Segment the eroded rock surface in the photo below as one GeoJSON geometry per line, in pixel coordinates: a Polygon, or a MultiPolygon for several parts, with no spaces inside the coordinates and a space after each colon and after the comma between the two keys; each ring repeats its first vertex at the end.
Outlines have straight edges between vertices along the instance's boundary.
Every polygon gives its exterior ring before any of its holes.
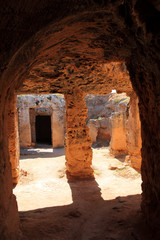
{"type": "Polygon", "coordinates": [[[18,97],[17,104],[19,119],[19,124],[20,146],[23,147],[27,147],[32,145],[36,143],[36,132],[35,128],[36,116],[50,116],[51,118],[51,122],[52,142],[53,148],[58,147],[63,147],[64,145],[65,123],[64,113],[65,109],[65,104],[63,96],[58,95],[19,95],[18,97]]]}
{"type": "Polygon", "coordinates": [[[126,112],[119,113],[115,112],[112,116],[111,121],[111,126],[112,132],[111,134],[112,136],[110,145],[111,153],[116,156],[121,155],[127,154],[127,150],[126,133],[127,133],[126,124],[127,121],[126,112]]]}
{"type": "Polygon", "coordinates": [[[17,99],[16,95],[12,95],[14,96],[10,96],[10,104],[8,107],[8,137],[9,153],[11,165],[12,174],[12,178],[13,184],[17,184],[18,183],[19,175],[19,154],[20,156],[19,142],[18,123],[18,115],[16,105],[16,99],[17,99]]]}
{"type": "Polygon", "coordinates": [[[128,110],[127,109],[130,98],[126,96],[126,93],[119,94],[115,93],[109,93],[111,94],[100,96],[102,95],[87,95],[86,99],[86,103],[88,108],[88,114],[87,121],[91,138],[93,143],[99,140],[107,144],[109,144],[110,141],[112,136],[112,127],[111,120],[115,112],[124,113],[128,110]]]}
{"type": "Polygon", "coordinates": [[[140,171],[141,169],[141,160],[142,162],[141,153],[142,144],[141,133],[141,125],[139,113],[138,102],[139,102],[137,97],[135,93],[134,92],[131,96],[130,101],[129,114],[127,124],[127,131],[128,129],[127,138],[127,150],[129,155],[126,159],[127,162],[133,167],[137,170],[140,171]]]}
{"type": "Polygon", "coordinates": [[[70,177],[85,178],[89,178],[93,176],[93,170],[91,167],[92,161],[92,157],[91,140],[89,136],[89,130],[86,124],[87,110],[87,108],[85,102],[85,96],[86,94],[81,90],[77,88],[65,96],[66,104],[66,141],[65,148],[66,164],[67,172],[70,177]]]}
{"type": "Polygon", "coordinates": [[[139,99],[139,107],[141,123],[142,147],[142,210],[148,223],[155,229],[159,229],[160,223],[160,179],[159,175],[160,169],[159,159],[160,139],[159,121],[160,117],[159,107],[160,103],[159,94],[160,90],[159,86],[160,72],[159,64],[160,58],[159,37],[160,21],[159,2],[150,0],[144,1],[139,0],[123,1],[98,1],[94,0],[80,1],[59,1],[55,0],[35,1],[30,0],[26,2],[20,1],[2,1],[0,13],[1,17],[0,34],[1,49],[0,60],[0,138],[0,202],[0,238],[5,239],[18,239],[18,219],[16,202],[12,193],[12,184],[8,142],[8,130],[7,126],[8,112],[8,107],[10,103],[10,96],[20,92],[40,93],[38,92],[52,93],[59,92],[67,96],[77,87],[85,93],[98,94],[107,94],[117,87],[117,91],[131,94],[132,90],[131,83],[139,99]]]}

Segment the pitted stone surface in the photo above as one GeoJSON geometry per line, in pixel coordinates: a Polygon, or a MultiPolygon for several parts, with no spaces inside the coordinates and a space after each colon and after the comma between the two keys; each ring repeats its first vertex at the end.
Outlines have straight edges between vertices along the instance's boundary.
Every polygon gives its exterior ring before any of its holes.
{"type": "Polygon", "coordinates": [[[87,108],[85,104],[85,93],[81,90],[77,88],[70,93],[71,94],[65,95],[66,105],[66,144],[65,148],[66,164],[67,172],[70,177],[83,178],[89,178],[93,176],[93,170],[91,167],[92,161],[92,157],[91,140],[89,136],[89,130],[86,124],[87,110],[87,108]]]}
{"type": "Polygon", "coordinates": [[[51,124],[52,142],[53,148],[59,147],[63,147],[64,145],[65,123],[64,112],[65,114],[65,104],[64,97],[60,95],[55,95],[52,94],[48,95],[18,95],[17,104],[19,120],[19,126],[20,146],[23,147],[28,147],[35,144],[36,142],[36,132],[35,127],[36,117],[37,115],[42,116],[44,115],[51,116],[51,124]]]}
{"type": "Polygon", "coordinates": [[[17,240],[18,232],[18,219],[16,203],[15,199],[12,193],[12,184],[10,163],[8,145],[8,134],[7,125],[8,105],[10,104],[9,95],[14,95],[14,91],[19,92],[31,91],[44,92],[57,92],[69,95],[73,90],[77,86],[86,93],[92,93],[107,94],[117,85],[118,92],[126,91],[130,94],[132,90],[129,75],[133,86],[139,99],[139,106],[141,123],[142,145],[142,187],[143,191],[142,196],[142,210],[148,222],[155,228],[159,229],[160,221],[160,183],[160,167],[159,160],[160,138],[159,122],[160,116],[159,106],[160,106],[159,86],[160,72],[159,66],[160,58],[159,40],[160,18],[159,5],[158,1],[154,0],[143,1],[139,0],[124,1],[120,0],[114,1],[98,1],[94,0],[80,1],[59,1],[55,0],[35,1],[30,0],[26,2],[21,0],[17,1],[2,1],[0,11],[1,20],[0,27],[0,40],[1,44],[0,55],[0,107],[0,187],[1,204],[0,213],[0,237],[3,239],[10,239],[17,240]],[[114,75],[114,68],[120,69],[124,62],[127,67],[123,67],[119,79],[117,74],[114,75]],[[37,91],[35,87],[37,84],[37,91]]]}

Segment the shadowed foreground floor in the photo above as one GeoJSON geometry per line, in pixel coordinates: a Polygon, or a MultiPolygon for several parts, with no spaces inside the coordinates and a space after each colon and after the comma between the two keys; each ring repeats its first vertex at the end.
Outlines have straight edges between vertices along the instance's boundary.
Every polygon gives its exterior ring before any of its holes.
{"type": "Polygon", "coordinates": [[[33,149],[29,151],[31,153],[23,152],[21,163],[21,168],[27,172],[27,176],[22,176],[18,185],[14,190],[18,200],[21,225],[21,233],[20,239],[27,240],[118,240],[149,240],[154,238],[148,231],[143,220],[140,209],[141,197],[141,190],[140,185],[141,183],[140,174],[133,170],[117,159],[113,158],[109,153],[108,148],[94,149],[93,167],[95,174],[95,179],[91,180],[71,181],[67,180],[65,174],[65,170],[64,149],[59,149],[55,150],[48,148],[48,150],[44,149],[33,149]],[[116,166],[116,170],[110,170],[112,166],[116,166]]]}

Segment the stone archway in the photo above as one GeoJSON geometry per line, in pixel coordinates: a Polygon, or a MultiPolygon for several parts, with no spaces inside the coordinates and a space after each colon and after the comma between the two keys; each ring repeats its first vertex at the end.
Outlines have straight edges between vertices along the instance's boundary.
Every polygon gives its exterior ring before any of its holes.
{"type": "MultiPolygon", "coordinates": [[[[160,164],[158,164],[160,143],[159,126],[159,67],[157,63],[159,58],[157,29],[153,21],[149,24],[147,13],[142,14],[140,1],[133,1],[125,6],[118,1],[118,3],[101,7],[66,18],[60,22],[51,24],[37,33],[17,51],[10,61],[2,76],[1,81],[2,90],[1,95],[1,115],[0,124],[1,132],[0,136],[1,148],[1,179],[2,179],[0,196],[2,196],[1,207],[2,221],[5,219],[2,225],[2,238],[6,239],[10,237],[12,232],[16,234],[11,238],[15,239],[18,231],[18,219],[16,206],[16,202],[12,193],[11,175],[8,150],[7,129],[7,116],[9,113],[8,107],[10,103],[14,98],[14,93],[19,91],[24,92],[31,91],[39,93],[48,91],[53,92],[64,93],[68,103],[68,108],[74,107],[74,103],[82,97],[82,103],[86,92],[91,93],[97,92],[100,94],[106,94],[110,91],[115,88],[120,92],[124,91],[130,93],[132,89],[128,74],[126,74],[128,68],[133,87],[139,98],[140,115],[142,126],[142,177],[143,181],[142,208],[146,217],[155,227],[159,225],[160,205],[159,195],[160,191],[159,181],[160,183],[159,174],[160,164]],[[119,70],[121,68],[121,73],[118,78],[119,70]],[[124,62],[127,66],[127,70],[124,64],[124,62]],[[12,226],[12,222],[16,223],[12,226]]],[[[153,6],[148,0],[147,6],[151,6],[158,18],[158,8],[155,2],[153,6]]],[[[84,112],[79,110],[78,114],[84,116],[85,106],[83,104],[84,112]]],[[[87,131],[81,131],[80,136],[86,134],[87,140],[87,131]]],[[[68,124],[68,136],[70,129],[71,124],[68,124]]],[[[86,151],[85,146],[82,150],[86,151]]]]}
{"type": "MultiPolygon", "coordinates": [[[[84,98],[87,93],[107,94],[116,86],[117,92],[127,92],[128,95],[133,91],[126,66],[124,62],[133,46],[125,46],[125,39],[118,38],[119,44],[123,47],[129,47],[125,57],[117,56],[119,49],[116,42],[111,40],[111,36],[109,38],[110,43],[117,48],[117,52],[112,53],[106,57],[104,49],[108,44],[104,39],[104,30],[101,22],[106,20],[109,17],[107,11],[94,12],[88,21],[86,13],[61,21],[58,27],[54,24],[49,25],[48,28],[43,30],[33,37],[20,51],[15,57],[10,66],[20,64],[18,59],[25,56],[25,61],[23,66],[22,60],[20,65],[21,71],[21,78],[15,87],[15,93],[54,93],[52,92],[64,93],[67,104],[67,112],[73,107],[81,100],[81,106],[75,108],[79,116],[83,115],[84,120],[88,116],[85,112],[85,103],[84,98]],[[24,66],[26,64],[29,66],[28,71],[23,74],[24,66]],[[95,22],[92,22],[93,17],[95,18],[95,22]],[[33,52],[31,47],[34,44],[33,52]],[[28,56],[27,48],[30,51],[28,56]],[[95,27],[96,31],[92,31],[95,27]],[[120,62],[116,60],[120,58],[120,62]]],[[[74,121],[74,116],[70,115],[71,120],[67,120],[67,124],[66,157],[69,175],[76,177],[90,177],[93,171],[91,168],[91,144],[87,127],[85,121],[83,123],[81,132],[79,123],[74,121]],[[80,157],[77,161],[82,163],[77,166],[74,161],[76,161],[76,157],[72,158],[74,152],[73,141],[74,138],[77,146],[81,146],[78,150],[80,157]],[[80,138],[85,142],[84,138],[86,134],[86,142],[82,148],[80,138]],[[75,127],[71,126],[70,122],[74,122],[75,127]],[[67,155],[71,156],[68,159],[67,155]],[[72,159],[69,164],[70,159],[72,159]]],[[[106,36],[111,34],[111,28],[112,22],[106,26],[106,36]]],[[[66,120],[69,114],[66,112],[66,120]]],[[[80,117],[77,121],[83,121],[80,117]]]]}

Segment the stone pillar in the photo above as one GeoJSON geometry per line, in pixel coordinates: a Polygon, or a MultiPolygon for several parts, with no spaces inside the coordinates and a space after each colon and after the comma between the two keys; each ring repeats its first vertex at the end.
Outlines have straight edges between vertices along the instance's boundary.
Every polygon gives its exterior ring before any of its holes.
{"type": "Polygon", "coordinates": [[[18,239],[19,225],[19,218],[17,204],[16,199],[13,193],[12,175],[11,170],[11,166],[9,154],[8,137],[8,122],[9,114],[8,110],[10,107],[12,103],[9,98],[9,94],[1,84],[0,85],[0,239],[10,239],[14,240],[18,239]]]}
{"type": "Polygon", "coordinates": [[[142,201],[141,205],[142,211],[147,222],[153,229],[153,235],[153,239],[159,239],[160,221],[160,152],[159,154],[160,146],[160,90],[160,70],[156,57],[157,51],[155,51],[155,58],[149,48],[145,48],[148,50],[146,54],[139,54],[135,51],[128,63],[127,67],[130,73],[131,79],[134,89],[135,89],[139,99],[139,108],[141,124],[142,150],[141,148],[142,162],[141,166],[142,186],[142,201]],[[154,235],[154,234],[158,233],[155,237],[154,235]]]}
{"type": "Polygon", "coordinates": [[[30,122],[31,134],[31,138],[32,146],[34,146],[36,142],[36,131],[35,127],[36,121],[36,113],[34,108],[32,108],[29,110],[30,122]]]}
{"type": "Polygon", "coordinates": [[[141,149],[142,145],[141,134],[141,124],[139,115],[138,98],[135,92],[134,91],[130,97],[130,101],[129,114],[127,125],[128,130],[127,139],[127,146],[128,154],[129,154],[126,159],[126,162],[130,163],[130,165],[134,168],[139,171],[141,170],[141,149]]]}
{"type": "Polygon", "coordinates": [[[91,167],[92,161],[92,157],[91,140],[89,136],[89,130],[86,124],[87,112],[87,108],[85,102],[85,94],[82,90],[78,89],[74,89],[73,91],[65,95],[66,105],[66,141],[65,146],[66,164],[67,172],[68,176],[78,178],[89,178],[93,176],[93,171],[91,167]]]}
{"type": "Polygon", "coordinates": [[[63,114],[61,117],[60,114],[59,110],[53,110],[51,117],[51,121],[52,137],[52,142],[53,148],[62,147],[64,147],[64,129],[63,114]]]}
{"type": "Polygon", "coordinates": [[[16,95],[14,95],[9,99],[10,103],[8,107],[8,118],[7,122],[8,132],[8,139],[9,153],[11,165],[12,173],[12,180],[14,184],[16,184],[18,183],[19,175],[19,157],[20,153],[19,148],[19,143],[18,124],[18,120],[16,104],[16,95]]]}
{"type": "Polygon", "coordinates": [[[19,123],[19,130],[20,146],[22,147],[26,147],[31,146],[31,130],[30,119],[29,108],[20,108],[18,109],[19,123]]]}
{"type": "Polygon", "coordinates": [[[126,138],[126,113],[122,113],[115,112],[117,113],[112,114],[111,119],[111,134],[110,151],[111,153],[116,156],[125,154],[127,153],[126,138]]]}
{"type": "Polygon", "coordinates": [[[88,123],[89,133],[89,135],[93,144],[94,143],[97,141],[98,130],[100,126],[99,121],[98,121],[94,119],[90,119],[88,123]]]}

